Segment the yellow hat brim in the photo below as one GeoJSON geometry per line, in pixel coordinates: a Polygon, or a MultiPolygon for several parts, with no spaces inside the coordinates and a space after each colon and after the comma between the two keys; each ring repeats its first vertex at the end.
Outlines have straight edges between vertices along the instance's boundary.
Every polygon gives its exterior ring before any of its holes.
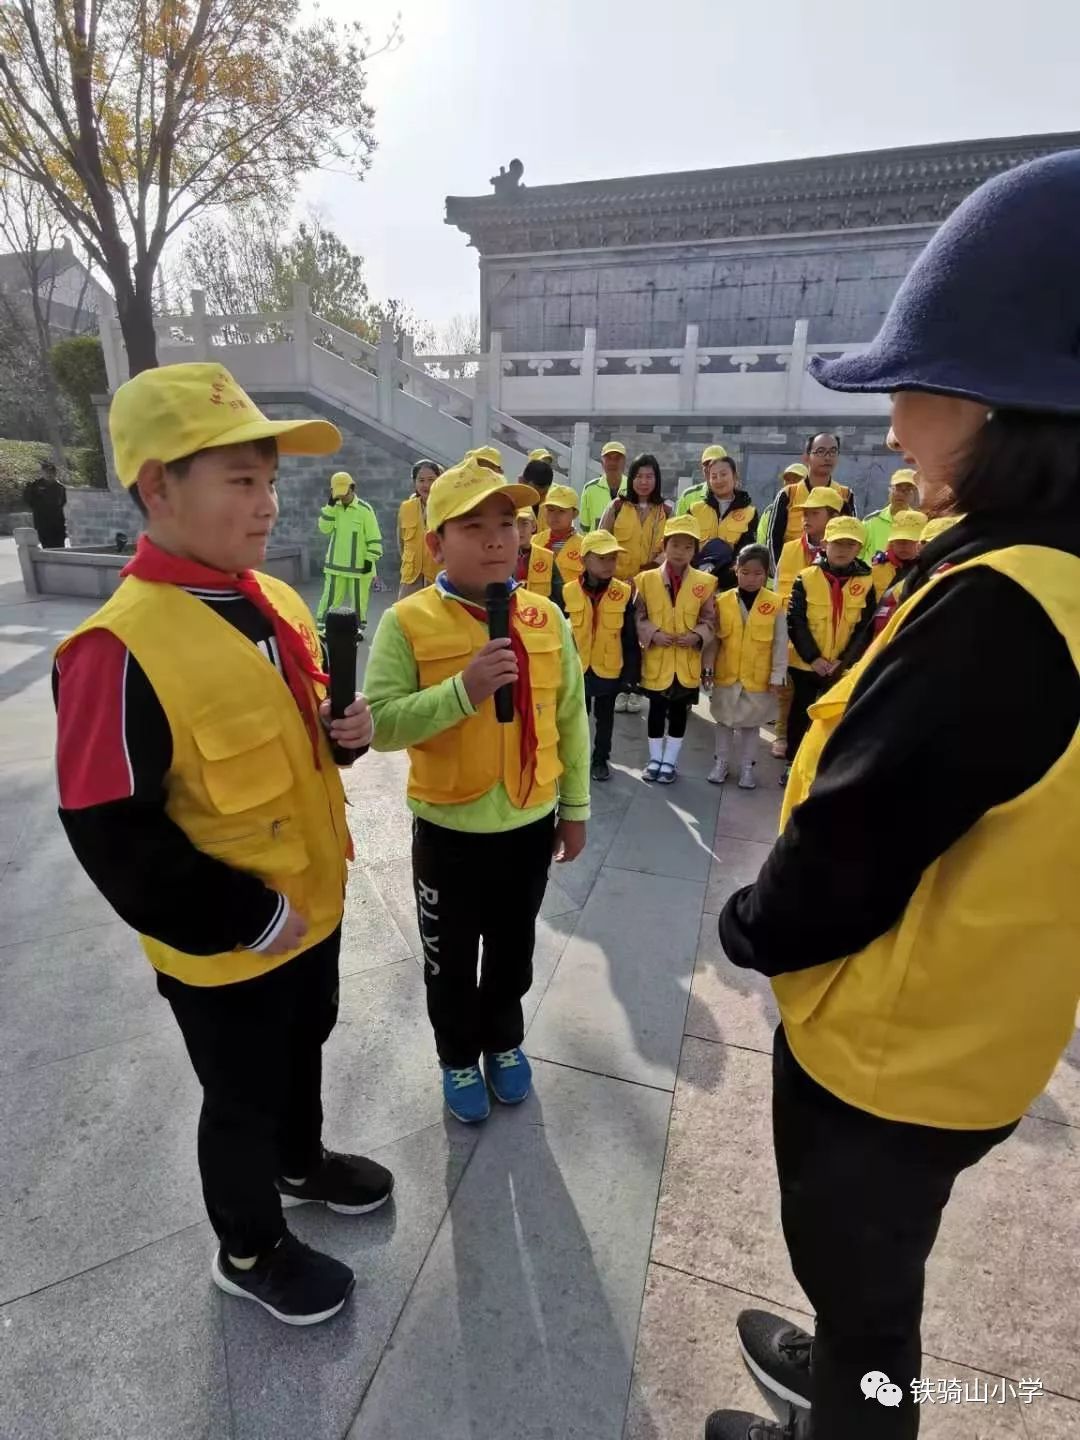
{"type": "MultiPolygon", "coordinates": [[[[199,451],[247,443],[272,438],[276,439],[279,454],[303,456],[322,456],[335,453],[342,444],[342,433],[330,422],[322,419],[279,421],[260,419],[227,429],[205,440],[199,447],[199,451]]],[[[180,450],[175,452],[144,456],[139,466],[148,459],[155,459],[166,465],[185,457],[191,451],[180,450]]],[[[132,474],[117,474],[125,488],[132,488],[138,479],[138,470],[132,474]]]]}
{"type": "Polygon", "coordinates": [[[590,542],[591,536],[586,536],[582,543],[580,553],[584,559],[590,554],[602,556],[612,555],[626,552],[625,548],[619,544],[613,535],[608,536],[610,543],[600,542],[590,542]]]}
{"type": "Polygon", "coordinates": [[[462,498],[459,503],[447,512],[438,516],[438,526],[430,525],[431,509],[429,501],[429,529],[436,529],[450,520],[460,518],[475,510],[493,495],[504,496],[513,506],[516,518],[517,512],[524,508],[536,505],[540,500],[539,494],[533,487],[517,483],[511,484],[494,481],[491,485],[462,498]]]}

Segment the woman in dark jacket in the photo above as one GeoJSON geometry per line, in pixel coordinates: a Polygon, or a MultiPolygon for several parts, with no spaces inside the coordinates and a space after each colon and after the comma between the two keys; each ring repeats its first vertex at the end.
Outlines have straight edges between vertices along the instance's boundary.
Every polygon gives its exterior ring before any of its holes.
{"type": "Polygon", "coordinates": [[[1072,1034],[1080,986],[1080,903],[1074,865],[1080,845],[1080,368],[1080,151],[1045,158],[994,179],[966,200],[936,235],[902,286],[877,338],[865,353],[811,365],[816,378],[831,389],[892,393],[894,434],[921,478],[923,506],[966,517],[923,549],[899,606],[863,658],[818,703],[788,784],[780,837],[755,884],[734,894],[720,918],[720,939],[732,962],[770,975],[782,1017],[774,1052],[774,1137],[784,1232],[795,1274],[816,1311],[815,1335],[758,1310],[738,1317],[739,1344],[757,1378],[794,1409],[785,1423],[764,1422],[742,1412],[718,1411],[707,1421],[707,1440],[912,1440],[920,1424],[913,1383],[921,1371],[920,1327],[925,1269],[955,1177],[1007,1138],[1046,1083],[1072,1034]],[[901,794],[904,804],[882,808],[880,797],[901,794]]]}

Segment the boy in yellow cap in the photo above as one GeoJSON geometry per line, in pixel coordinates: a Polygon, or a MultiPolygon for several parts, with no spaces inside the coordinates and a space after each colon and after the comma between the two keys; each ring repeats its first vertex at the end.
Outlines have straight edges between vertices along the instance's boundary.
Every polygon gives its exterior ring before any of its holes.
{"type": "Polygon", "coordinates": [[[584,536],[580,544],[584,573],[567,583],[563,592],[564,604],[584,673],[586,710],[595,711],[595,729],[591,765],[591,779],[603,783],[610,779],[609,763],[616,699],[625,687],[637,685],[640,675],[640,649],[637,638],[633,584],[615,578],[616,563],[621,547],[610,532],[599,530],[584,536]]]}
{"type": "Polygon", "coordinates": [[[320,532],[329,537],[324,563],[324,588],[315,614],[320,634],[323,630],[326,611],[332,606],[347,606],[356,612],[361,630],[365,627],[369,597],[376,572],[376,563],[382,553],[381,535],[374,509],[357,495],[352,477],[343,471],[331,476],[329,503],[323,507],[318,522],[320,532]]]}
{"type": "Polygon", "coordinates": [[[390,1197],[393,1177],[373,1161],[328,1152],[322,1147],[321,1049],[336,1021],[340,932],[350,841],[331,739],[348,752],[366,748],[373,732],[368,704],[359,695],[340,721],[330,722],[321,652],[310,611],[290,587],[252,568],[262,563],[278,511],[275,483],[279,454],[329,455],[341,437],[327,420],[269,421],[219,364],[186,364],[146,370],[116,390],[108,419],[118,476],[144,517],[146,530],[115,594],[59,647],[54,673],[61,820],[81,864],[121,917],[138,930],[204,1091],[198,1152],[205,1204],[220,1244],[210,1271],[221,1290],[256,1302],[287,1324],[313,1324],[341,1310],[355,1278],[348,1266],[299,1244],[284,1227],[281,1205],[317,1201],[350,1215],[375,1209],[390,1197]]]}
{"type": "Polygon", "coordinates": [[[539,461],[554,467],[554,457],[550,451],[544,448],[537,448],[529,452],[527,456],[527,462],[539,461]]]}
{"type": "MultiPolygon", "coordinates": [[[[518,552],[514,575],[515,580],[521,585],[528,584],[533,558],[532,544],[537,530],[536,514],[531,506],[524,506],[517,511],[516,521],[518,533],[518,552]]],[[[432,565],[437,564],[432,557],[432,565]]]]}
{"type": "Polygon", "coordinates": [[[529,1094],[532,1072],[521,1048],[524,1031],[521,1001],[531,985],[535,928],[552,858],[572,862],[584,846],[589,807],[589,741],[582,670],[567,622],[552,601],[518,586],[513,577],[518,548],[517,513],[537,498],[527,486],[505,483],[475,462],[465,461],[436,479],[428,498],[428,544],[440,567],[435,585],[399,602],[382,617],[364,676],[379,750],[408,749],[410,764],[407,798],[414,815],[413,875],[424,956],[428,1011],[443,1072],[443,1095],[450,1114],[469,1124],[489,1115],[488,1086],[502,1104],[517,1104],[529,1094]],[[490,638],[488,604],[508,606],[510,638],[490,638]],[[508,724],[497,721],[496,693],[509,688],[513,699],[508,724]]]}
{"type": "Polygon", "coordinates": [[[702,648],[711,641],[715,630],[715,606],[716,578],[692,567],[699,547],[700,533],[692,515],[669,518],[664,528],[663,559],[659,567],[642,572],[637,578],[636,608],[638,637],[642,652],[642,690],[649,696],[648,731],[649,761],[643,773],[644,781],[671,785],[677,777],[678,758],[687,726],[689,709],[698,700],[702,673],[702,648]]]}
{"type": "Polygon", "coordinates": [[[877,602],[872,632],[875,636],[884,629],[901,598],[903,584],[913,570],[919,554],[921,536],[927,522],[926,515],[918,511],[899,511],[893,518],[886,550],[875,554],[871,563],[871,576],[877,602]]]}
{"type": "Polygon", "coordinates": [[[565,613],[562,597],[565,584],[582,573],[583,565],[581,549],[582,537],[575,533],[574,525],[578,515],[578,496],[571,486],[551,485],[540,508],[542,526],[532,542],[534,561],[530,569],[529,588],[554,600],[565,613]]]}
{"type": "Polygon", "coordinates": [[[579,523],[582,533],[588,533],[598,528],[601,520],[611,503],[627,490],[625,474],[627,453],[625,445],[618,441],[609,441],[602,447],[601,456],[602,475],[586,483],[581,494],[579,523]]]}
{"type": "Polygon", "coordinates": [[[825,530],[829,520],[840,513],[843,498],[833,487],[817,487],[808,493],[805,501],[794,507],[801,517],[803,533],[783,546],[776,569],[776,589],[786,608],[796,577],[805,569],[816,562],[822,552],[825,530]]]}
{"type": "Polygon", "coordinates": [[[915,511],[921,501],[917,474],[913,469],[902,468],[894,471],[889,480],[889,500],[886,506],[866,517],[867,538],[861,558],[871,564],[876,554],[886,549],[889,542],[889,534],[896,516],[903,511],[915,511]]]}
{"type": "Polygon", "coordinates": [[[701,481],[688,487],[678,498],[675,510],[676,516],[690,513],[694,506],[705,500],[709,488],[708,484],[709,470],[712,462],[728,459],[728,453],[722,445],[710,444],[703,449],[700,462],[702,477],[701,481]]]}
{"type": "Polygon", "coordinates": [[[790,643],[789,676],[794,691],[788,722],[788,763],[780,784],[786,784],[790,769],[809,724],[808,709],[862,655],[872,636],[875,596],[869,565],[857,558],[865,540],[865,528],[856,518],[840,515],[829,520],[824,531],[824,554],[796,577],[789,600],[787,620],[790,643]]]}

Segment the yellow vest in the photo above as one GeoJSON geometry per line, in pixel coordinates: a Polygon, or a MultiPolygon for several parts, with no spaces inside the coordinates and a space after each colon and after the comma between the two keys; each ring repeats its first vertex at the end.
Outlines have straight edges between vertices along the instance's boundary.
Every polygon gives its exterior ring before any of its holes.
{"type": "Polygon", "coordinates": [[[625,551],[617,555],[616,578],[630,580],[659,557],[663,547],[663,531],[668,516],[664,505],[650,505],[644,524],[640,521],[635,503],[627,500],[622,506],[613,526],[615,538],[625,551]]]}
{"type": "MultiPolygon", "coordinates": [[[[646,607],[648,619],[659,628],[674,636],[689,634],[699,622],[701,613],[711,601],[717,586],[716,578],[689,566],[684,573],[676,603],[672,603],[663,572],[659,569],[644,572],[637,577],[636,585],[646,607]]],[[[642,652],[642,688],[663,693],[677,679],[686,689],[698,688],[701,677],[701,648],[665,647],[651,645],[642,652]]]]}
{"type": "Polygon", "coordinates": [[[897,567],[889,561],[876,563],[871,566],[871,580],[876,596],[879,602],[889,588],[895,578],[897,567]]]}
{"type": "Polygon", "coordinates": [[[718,650],[715,672],[716,686],[729,686],[739,682],[747,692],[760,693],[768,689],[772,667],[772,652],[777,615],[782,612],[782,604],[772,592],[762,589],[758,594],[751,610],[744,620],[737,590],[726,591],[716,598],[718,650]]]}
{"type": "MultiPolygon", "coordinates": [[[[1075,857],[1080,847],[1080,731],[1055,766],[1030,790],[985,814],[926,871],[896,925],[853,956],[773,979],[791,1050],[806,1071],[842,1100],[885,1118],[950,1129],[995,1127],[1015,1121],[1042,1092],[1073,1033],[1080,990],[1080,887],[1075,884],[1075,857]]],[[[1037,601],[1065,640],[1080,670],[1080,559],[1046,547],[1018,546],[992,552],[940,574],[898,608],[863,660],[811,708],[813,723],[793,765],[781,824],[810,791],[821,754],[866,666],[894,637],[933,587],[981,564],[1011,578],[1037,601]]]]}
{"type": "MultiPolygon", "coordinates": [[[[563,618],[552,602],[521,587],[515,593],[512,625],[528,653],[533,712],[538,744],[533,775],[523,773],[521,761],[521,722],[516,713],[511,724],[497,723],[493,696],[483,701],[474,715],[410,749],[409,797],[432,804],[467,803],[484,795],[501,781],[515,807],[525,809],[556,800],[556,783],[563,770],[559,756],[556,708],[561,679],[563,618]]],[[[437,588],[428,588],[398,602],[394,611],[417,660],[420,689],[426,689],[462,672],[490,638],[487,626],[469,614],[460,602],[444,597],[437,588]]]]}
{"type": "Polygon", "coordinates": [[[803,542],[803,536],[801,533],[796,539],[786,542],[782,549],[777,567],[776,590],[786,610],[789,602],[795,579],[809,564],[807,552],[803,542]]]}
{"type": "Polygon", "coordinates": [[[623,668],[622,632],[627,604],[633,589],[628,583],[612,579],[594,607],[580,580],[572,580],[564,587],[563,598],[583,671],[592,670],[599,678],[618,679],[623,668]]]}
{"type": "Polygon", "coordinates": [[[729,510],[727,514],[721,518],[707,501],[702,501],[691,506],[690,513],[698,524],[702,546],[713,539],[719,539],[734,547],[753,523],[756,512],[753,506],[729,510]]]}
{"type": "MultiPolygon", "coordinates": [[[[172,734],[172,761],[166,780],[166,812],[197,848],[235,868],[257,875],[305,917],[309,927],[302,950],[329,936],[342,920],[347,860],[351,855],[342,784],[324,734],[319,735],[320,768],[314,764],[310,737],[289,688],[261,650],[209,607],[179,587],[127,577],[106,604],[67,638],[58,654],[80,633],[100,627],[116,635],[137,660],[162,706],[172,734]]],[[[193,986],[220,985],[248,979],[280,966],[300,951],[272,957],[240,949],[211,956],[190,956],[146,935],[139,937],[154,968],[193,986]]],[[[261,574],[258,583],[277,611],[306,637],[313,657],[321,656],[310,611],[287,585],[261,574]]]]}
{"type": "Polygon", "coordinates": [[[557,568],[565,584],[581,575],[584,569],[584,562],[581,555],[581,536],[572,533],[557,553],[549,548],[551,531],[545,530],[536,535],[532,541],[527,586],[533,593],[549,597],[552,589],[552,569],[557,568]]]}
{"type": "MultiPolygon", "coordinates": [[[[788,497],[788,508],[784,541],[788,542],[798,537],[802,532],[802,514],[795,507],[804,504],[810,493],[809,488],[804,481],[798,481],[795,485],[784,486],[784,490],[788,497]]],[[[830,488],[835,489],[842,497],[842,508],[848,505],[852,493],[849,487],[831,481],[830,488]]]]}
{"type": "MultiPolygon", "coordinates": [[[[870,575],[854,575],[847,580],[843,588],[843,604],[838,623],[834,623],[830,586],[819,566],[814,565],[800,572],[807,598],[807,613],[809,628],[823,658],[830,660],[836,659],[842,654],[863,614],[872,590],[870,575]]],[[[789,653],[789,664],[805,670],[811,668],[798,654],[793,644],[789,653]]]]}
{"type": "Polygon", "coordinates": [[[400,581],[406,585],[414,583],[421,575],[429,584],[434,582],[439,566],[428,550],[425,539],[426,529],[425,519],[419,496],[414,494],[401,503],[399,508],[398,529],[401,564],[400,581]]]}

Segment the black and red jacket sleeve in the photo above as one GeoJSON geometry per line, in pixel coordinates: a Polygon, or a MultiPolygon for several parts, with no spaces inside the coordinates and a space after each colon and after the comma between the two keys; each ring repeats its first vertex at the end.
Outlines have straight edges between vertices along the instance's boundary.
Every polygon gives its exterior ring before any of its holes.
{"type": "Polygon", "coordinates": [[[79,862],[119,916],[136,930],[188,954],[209,955],[240,948],[263,949],[273,941],[288,916],[288,903],[257,877],[231,867],[199,850],[166,812],[166,778],[172,762],[172,738],[166,715],[143,670],[121,641],[108,630],[86,631],[67,647],[54,666],[53,689],[57,712],[57,770],[61,821],[79,862]]]}

